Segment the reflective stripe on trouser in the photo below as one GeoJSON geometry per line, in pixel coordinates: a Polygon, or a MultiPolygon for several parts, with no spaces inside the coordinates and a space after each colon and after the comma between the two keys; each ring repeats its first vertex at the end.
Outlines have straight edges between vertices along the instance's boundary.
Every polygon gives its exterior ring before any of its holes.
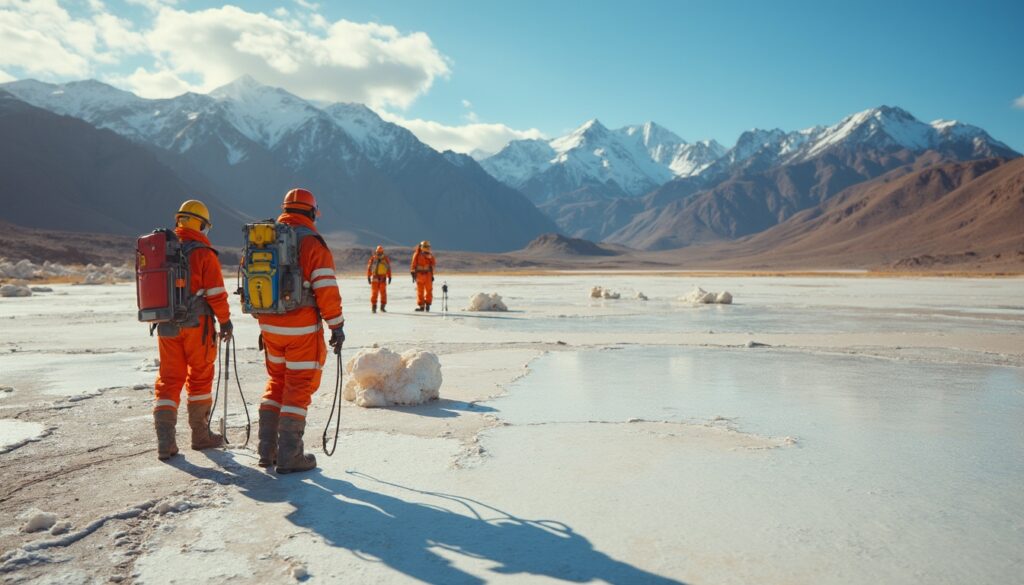
{"type": "Polygon", "coordinates": [[[380,304],[387,304],[387,282],[382,278],[374,278],[371,282],[371,304],[377,304],[379,295],[380,304]]]}
{"type": "Polygon", "coordinates": [[[284,416],[303,418],[314,394],[320,385],[322,368],[327,358],[327,351],[323,333],[321,332],[299,336],[280,335],[264,332],[263,337],[266,350],[266,367],[269,377],[261,403],[260,410],[277,410],[284,416]]]}
{"type": "Polygon", "coordinates": [[[216,338],[207,331],[204,344],[203,325],[196,327],[182,328],[176,337],[158,337],[160,359],[159,374],[155,383],[155,399],[154,410],[177,410],[183,385],[191,403],[212,402],[211,390],[213,382],[216,357],[216,338]]]}
{"type": "Polygon", "coordinates": [[[416,276],[417,296],[418,305],[427,304],[432,304],[432,291],[433,285],[431,272],[418,272],[416,276]]]}

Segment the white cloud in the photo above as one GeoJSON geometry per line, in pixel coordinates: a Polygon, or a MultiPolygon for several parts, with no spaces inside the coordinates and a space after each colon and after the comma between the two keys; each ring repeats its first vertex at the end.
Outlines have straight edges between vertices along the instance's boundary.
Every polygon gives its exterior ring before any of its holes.
{"type": "Polygon", "coordinates": [[[1013,104],[1015,108],[1024,109],[1024,95],[1021,95],[1023,96],[1017,98],[1014,102],[1013,104]]]}
{"type": "Polygon", "coordinates": [[[27,75],[48,78],[70,77],[79,78],[91,76],[98,65],[116,63],[121,56],[143,50],[140,36],[131,29],[131,23],[105,12],[102,2],[95,1],[89,4],[93,12],[85,17],[75,18],[54,0],[0,0],[0,65],[19,70],[27,75]]]}
{"type": "Polygon", "coordinates": [[[13,81],[17,78],[0,69],[0,83],[4,83],[6,82],[13,81]]]}
{"type": "Polygon", "coordinates": [[[281,87],[310,100],[357,102],[379,107],[405,108],[430,88],[436,79],[450,75],[450,61],[438,51],[427,34],[420,32],[402,33],[393,27],[374,23],[357,23],[344,20],[329,21],[316,11],[319,5],[306,1],[295,2],[301,14],[287,10],[266,14],[231,6],[191,11],[175,8],[176,0],[127,0],[150,9],[137,29],[127,20],[117,16],[100,0],[83,2],[89,14],[73,16],[55,0],[0,0],[0,67],[19,75],[55,80],[98,77],[148,97],[170,97],[186,90],[206,92],[246,74],[265,84],[281,87]],[[120,68],[125,55],[138,55],[143,58],[130,75],[120,68]]]}
{"type": "Polygon", "coordinates": [[[469,109],[473,109],[473,103],[466,99],[462,99],[462,104],[464,108],[469,109]]]}
{"type": "Polygon", "coordinates": [[[143,95],[169,97],[161,92],[174,85],[163,80],[169,75],[175,75],[182,85],[204,93],[247,73],[264,84],[282,87],[311,100],[357,102],[379,107],[407,107],[421,94],[428,91],[436,78],[449,76],[449,62],[434,46],[428,35],[418,32],[403,34],[393,27],[373,23],[361,24],[343,20],[319,25],[314,21],[306,28],[299,22],[278,16],[249,12],[233,5],[193,12],[164,8],[158,12],[150,30],[146,32],[147,45],[157,59],[157,65],[134,72],[128,88],[143,95]],[[158,73],[161,83],[149,84],[158,73]],[[197,79],[197,83],[187,83],[185,79],[197,79]]]}
{"type": "Polygon", "coordinates": [[[544,134],[537,129],[517,130],[503,124],[473,123],[457,126],[451,126],[432,121],[420,119],[406,119],[386,111],[377,111],[382,118],[409,129],[423,142],[440,151],[449,150],[468,154],[476,150],[495,153],[502,149],[511,140],[534,138],[544,138],[544,134]]]}
{"type": "Polygon", "coordinates": [[[126,0],[126,3],[143,6],[154,12],[165,6],[172,6],[177,4],[177,0],[126,0]]]}

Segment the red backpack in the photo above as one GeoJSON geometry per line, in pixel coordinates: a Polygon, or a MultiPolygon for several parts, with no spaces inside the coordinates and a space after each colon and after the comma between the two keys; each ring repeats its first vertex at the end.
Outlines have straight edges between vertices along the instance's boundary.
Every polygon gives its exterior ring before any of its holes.
{"type": "Polygon", "coordinates": [[[136,272],[138,315],[138,321],[155,324],[170,323],[186,326],[198,325],[198,315],[209,311],[204,296],[190,294],[191,273],[189,255],[198,248],[214,249],[199,242],[191,241],[182,242],[172,230],[161,229],[138,238],[136,252],[136,272]]]}

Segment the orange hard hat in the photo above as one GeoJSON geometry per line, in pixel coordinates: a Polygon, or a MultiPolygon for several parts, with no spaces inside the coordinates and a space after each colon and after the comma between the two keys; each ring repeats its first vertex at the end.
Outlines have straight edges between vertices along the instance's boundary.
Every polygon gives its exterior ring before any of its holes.
{"type": "Polygon", "coordinates": [[[305,207],[315,212],[316,216],[319,217],[320,213],[315,196],[308,190],[300,188],[296,188],[289,191],[285,196],[282,205],[282,209],[290,208],[305,207]]]}
{"type": "Polygon", "coordinates": [[[384,249],[382,245],[378,245],[375,251],[375,253],[379,255],[384,253],[384,249]]]}

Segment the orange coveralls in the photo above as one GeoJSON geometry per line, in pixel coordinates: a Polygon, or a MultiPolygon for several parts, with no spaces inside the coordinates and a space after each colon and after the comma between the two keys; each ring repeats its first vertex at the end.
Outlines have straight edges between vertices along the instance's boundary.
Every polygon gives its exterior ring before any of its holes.
{"type": "Polygon", "coordinates": [[[412,258],[410,270],[415,274],[417,290],[417,302],[420,307],[426,304],[432,304],[433,275],[436,264],[436,260],[430,251],[424,250],[418,248],[412,258]]]}
{"type": "Polygon", "coordinates": [[[371,304],[376,305],[378,301],[378,295],[382,305],[387,305],[387,280],[391,278],[392,274],[390,264],[390,259],[386,254],[381,258],[380,262],[374,262],[378,259],[376,254],[372,254],[367,263],[367,277],[371,279],[371,304]]]}
{"type": "MultiPolygon", "coordinates": [[[[154,410],[178,410],[182,386],[185,385],[188,403],[212,403],[211,387],[213,382],[217,340],[212,317],[204,315],[199,318],[199,326],[180,329],[178,335],[171,337],[161,336],[158,341],[160,358],[159,371],[155,386],[155,397],[154,410]]],[[[189,289],[191,294],[203,297],[212,310],[218,322],[222,324],[228,321],[230,317],[228,294],[225,288],[221,265],[213,249],[198,248],[189,255],[191,278],[189,289]]],[[[210,247],[210,241],[201,232],[183,227],[176,227],[175,232],[181,241],[195,241],[210,247]]]]}
{"type": "MultiPolygon", "coordinates": [[[[308,407],[321,381],[321,371],[328,355],[321,323],[321,317],[330,328],[344,324],[340,294],[336,280],[333,256],[325,244],[315,237],[307,237],[302,240],[299,251],[299,259],[304,283],[308,283],[316,301],[316,307],[304,306],[282,315],[258,315],[258,319],[265,348],[266,367],[269,377],[259,409],[278,411],[282,416],[305,419],[308,407]]],[[[306,227],[315,231],[314,223],[303,215],[284,213],[276,221],[286,224],[306,227]]]]}

